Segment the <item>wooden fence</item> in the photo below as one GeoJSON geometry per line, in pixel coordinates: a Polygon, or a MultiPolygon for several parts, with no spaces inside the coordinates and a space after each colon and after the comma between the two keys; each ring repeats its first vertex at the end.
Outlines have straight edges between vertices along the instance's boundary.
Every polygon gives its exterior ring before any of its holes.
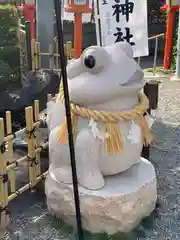
{"type": "MultiPolygon", "coordinates": [[[[49,69],[51,70],[55,69],[59,69],[59,66],[60,56],[58,52],[58,45],[57,38],[54,38],[53,43],[54,44],[49,44],[49,51],[48,53],[44,53],[40,51],[40,42],[39,42],[35,39],[31,41],[31,46],[32,64],[32,70],[34,71],[42,69],[41,66],[41,58],[42,56],[46,56],[49,57],[49,69]]],[[[70,41],[65,44],[64,45],[65,54],[68,60],[72,59],[74,55],[74,50],[72,47],[72,42],[70,41]]]]}
{"type": "MultiPolygon", "coordinates": [[[[4,228],[8,225],[10,220],[8,206],[11,201],[24,192],[31,189],[35,188],[38,183],[46,177],[47,172],[41,172],[41,163],[40,154],[43,150],[48,148],[48,140],[46,143],[40,144],[40,138],[39,140],[37,132],[41,124],[46,122],[43,116],[40,120],[39,106],[39,102],[40,101],[36,100],[33,107],[31,106],[25,108],[26,127],[14,133],[12,131],[12,127],[11,112],[9,111],[6,112],[6,119],[0,118],[0,228],[4,228]],[[15,160],[14,156],[13,147],[13,141],[14,139],[24,135],[26,135],[27,144],[28,148],[27,155],[15,160]],[[28,183],[23,186],[19,188],[16,186],[15,171],[25,161],[28,165],[28,183]]],[[[58,70],[59,68],[60,55],[58,53],[58,45],[56,37],[49,46],[49,53],[44,53],[40,52],[40,43],[35,39],[30,42],[29,43],[32,52],[27,52],[27,54],[30,54],[32,59],[32,70],[37,71],[41,69],[41,57],[45,56],[49,57],[50,70],[58,70]]],[[[65,54],[68,60],[72,59],[74,55],[74,51],[71,42],[66,42],[68,43],[64,44],[65,54]]],[[[52,99],[51,95],[48,95],[48,101],[52,99]]]]}
{"type": "Polygon", "coordinates": [[[39,101],[35,100],[34,103],[34,107],[30,106],[25,108],[26,126],[25,128],[13,133],[12,132],[11,112],[7,111],[6,114],[6,126],[4,124],[4,119],[0,118],[0,228],[4,228],[8,225],[10,220],[9,216],[8,207],[9,202],[18,196],[22,194],[26,190],[34,188],[47,174],[47,172],[41,172],[40,152],[48,147],[48,142],[41,144],[38,138],[37,131],[41,124],[45,122],[45,116],[40,119],[39,110],[39,101]],[[27,155],[23,157],[16,160],[14,159],[13,146],[13,139],[20,137],[26,133],[27,144],[28,148],[27,155]],[[29,183],[18,189],[16,188],[15,173],[16,168],[23,162],[28,162],[29,183]],[[5,134],[5,127],[6,127],[6,137],[5,134]]]}

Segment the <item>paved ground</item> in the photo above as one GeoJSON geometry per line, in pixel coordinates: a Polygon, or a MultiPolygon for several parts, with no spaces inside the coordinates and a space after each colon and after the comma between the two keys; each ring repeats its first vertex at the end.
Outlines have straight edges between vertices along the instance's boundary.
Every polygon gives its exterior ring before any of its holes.
{"type": "MultiPolygon", "coordinates": [[[[156,140],[151,150],[151,158],[156,170],[158,182],[158,205],[156,211],[147,219],[132,233],[122,239],[127,239],[134,240],[138,239],[145,240],[151,240],[155,239],[160,240],[180,240],[180,146],[180,129],[179,125],[180,121],[180,82],[170,82],[169,79],[164,78],[160,86],[160,94],[159,109],[156,113],[156,120],[154,126],[156,140]]],[[[64,231],[63,225],[59,224],[52,224],[52,219],[48,214],[43,193],[41,192],[32,194],[26,193],[16,201],[12,202],[10,206],[12,217],[12,223],[4,236],[2,233],[0,239],[13,240],[24,240],[28,239],[39,240],[65,240],[74,239],[71,235],[64,231]]],[[[115,239],[119,240],[122,238],[119,237],[115,239]]],[[[99,238],[89,238],[92,239],[101,239],[99,238]]],[[[102,237],[103,240],[108,238],[102,237]]]]}

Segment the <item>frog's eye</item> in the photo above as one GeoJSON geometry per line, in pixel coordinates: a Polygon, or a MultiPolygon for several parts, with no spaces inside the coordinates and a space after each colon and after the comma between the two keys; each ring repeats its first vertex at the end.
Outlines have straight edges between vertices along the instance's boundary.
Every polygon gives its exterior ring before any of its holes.
{"type": "Polygon", "coordinates": [[[81,57],[83,66],[85,67],[86,71],[87,71],[93,74],[99,73],[106,67],[107,63],[109,57],[107,53],[103,48],[95,46],[93,46],[91,47],[86,49],[83,53],[81,57]]]}
{"type": "Polygon", "coordinates": [[[96,63],[96,60],[94,56],[92,55],[88,55],[84,57],[84,64],[86,67],[91,69],[95,67],[96,63]]]}

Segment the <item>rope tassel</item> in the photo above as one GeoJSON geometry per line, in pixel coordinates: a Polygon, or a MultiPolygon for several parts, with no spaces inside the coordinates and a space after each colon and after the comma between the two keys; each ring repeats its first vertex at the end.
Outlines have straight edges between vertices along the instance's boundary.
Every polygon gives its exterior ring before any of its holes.
{"type": "MultiPolygon", "coordinates": [[[[68,144],[68,133],[67,124],[67,120],[65,116],[64,121],[65,122],[61,125],[57,134],[57,140],[61,142],[63,144],[68,144]]],[[[76,124],[77,118],[75,114],[71,113],[72,129],[73,135],[75,134],[76,126],[76,124]]]]}
{"type": "Polygon", "coordinates": [[[118,128],[116,124],[110,123],[105,125],[105,130],[108,135],[108,137],[105,141],[105,150],[106,154],[116,154],[123,151],[123,143],[122,138],[120,133],[120,129],[118,128]]]}

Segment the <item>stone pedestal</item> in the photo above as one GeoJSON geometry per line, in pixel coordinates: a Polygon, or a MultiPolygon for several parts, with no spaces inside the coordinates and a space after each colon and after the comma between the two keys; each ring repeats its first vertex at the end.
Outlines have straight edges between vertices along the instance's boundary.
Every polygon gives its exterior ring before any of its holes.
{"type": "MultiPolygon", "coordinates": [[[[111,234],[118,232],[129,232],[138,225],[141,219],[151,214],[154,209],[156,203],[157,195],[156,177],[153,165],[148,161],[142,158],[140,164],[134,166],[125,172],[115,176],[107,177],[106,180],[106,185],[102,190],[94,191],[88,190],[82,187],[79,187],[80,198],[83,228],[91,232],[107,232],[111,234]]],[[[73,197],[73,186],[57,182],[53,177],[53,174],[49,174],[46,180],[45,187],[48,208],[51,213],[64,219],[70,224],[75,225],[75,209],[73,197]]]]}

